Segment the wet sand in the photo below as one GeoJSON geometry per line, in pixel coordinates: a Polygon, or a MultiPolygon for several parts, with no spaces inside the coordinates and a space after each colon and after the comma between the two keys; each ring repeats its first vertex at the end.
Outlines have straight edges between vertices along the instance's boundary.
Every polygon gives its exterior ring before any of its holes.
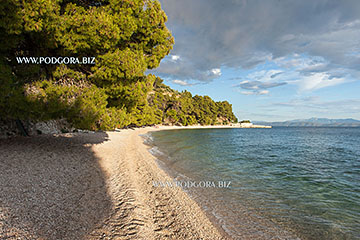
{"type": "Polygon", "coordinates": [[[139,134],[144,134],[150,131],[183,128],[185,127],[151,127],[132,130],[121,130],[117,132],[79,133],[52,136],[48,135],[27,138],[19,137],[0,141],[0,239],[212,239],[228,239],[224,232],[212,224],[196,202],[178,187],[159,188],[153,186],[153,181],[171,181],[172,179],[157,165],[155,157],[151,155],[139,134]]]}

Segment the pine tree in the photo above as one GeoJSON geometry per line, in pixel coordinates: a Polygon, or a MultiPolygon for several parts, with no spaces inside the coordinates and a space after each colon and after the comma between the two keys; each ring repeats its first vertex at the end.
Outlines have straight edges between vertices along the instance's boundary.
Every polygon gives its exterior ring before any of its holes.
{"type": "Polygon", "coordinates": [[[1,41],[0,64],[0,86],[2,90],[0,97],[0,110],[2,117],[46,119],[64,117],[83,128],[105,129],[132,124],[150,124],[155,122],[155,112],[149,108],[146,98],[154,83],[154,76],[146,76],[144,71],[157,67],[162,59],[169,53],[174,42],[173,38],[165,25],[167,18],[157,0],[138,0],[128,1],[124,0],[92,1],[88,0],[76,1],[63,0],[49,1],[35,0],[31,1],[11,0],[4,0],[0,6],[0,35],[1,41]],[[96,58],[96,65],[52,65],[18,64],[15,58],[20,56],[34,57],[47,56],[77,57],[90,56],[96,58]],[[121,116],[122,123],[110,123],[114,116],[121,116]],[[144,119],[139,120],[139,112],[146,112],[144,119]],[[79,122],[82,118],[87,120],[79,122]]]}

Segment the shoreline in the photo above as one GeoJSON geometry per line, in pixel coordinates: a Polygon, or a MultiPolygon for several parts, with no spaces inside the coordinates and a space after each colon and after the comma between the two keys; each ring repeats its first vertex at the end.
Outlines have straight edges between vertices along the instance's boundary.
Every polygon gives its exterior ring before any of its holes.
{"type": "MultiPolygon", "coordinates": [[[[178,200],[177,204],[187,209],[186,212],[190,213],[191,217],[196,223],[197,227],[196,231],[200,230],[201,232],[204,230],[212,233],[209,235],[200,237],[200,239],[226,239],[230,240],[232,238],[220,225],[216,220],[214,216],[210,215],[193,199],[191,195],[185,191],[180,187],[159,187],[155,189],[163,190],[167,192],[171,195],[178,200]]],[[[138,148],[139,149],[143,148],[148,156],[148,161],[151,161],[151,165],[155,165],[156,172],[157,170],[162,177],[154,180],[166,181],[171,182],[175,180],[172,175],[166,171],[171,169],[164,169],[159,165],[159,161],[156,156],[155,156],[148,151],[152,147],[146,143],[144,138],[142,135],[152,132],[168,130],[200,129],[208,129],[231,128],[239,128],[235,126],[225,125],[218,125],[216,126],[166,126],[150,127],[146,127],[138,133],[137,132],[135,137],[139,139],[139,143],[138,148]]],[[[199,239],[192,236],[188,236],[184,239],[199,239]]]]}
{"type": "MultiPolygon", "coordinates": [[[[196,202],[181,188],[161,188],[153,186],[153,181],[170,181],[174,180],[156,163],[156,158],[148,151],[148,147],[140,135],[152,131],[176,129],[184,129],[184,127],[160,126],[121,130],[117,132],[76,133],[40,136],[27,138],[22,137],[0,140],[0,171],[4,174],[0,175],[0,187],[3,191],[0,197],[0,237],[58,239],[207,239],[231,239],[220,226],[216,226],[196,202]]],[[[229,128],[229,126],[209,127],[212,128],[229,128]]],[[[194,126],[185,128],[210,128],[194,126]]]]}
{"type": "MultiPolygon", "coordinates": [[[[156,164],[161,171],[165,172],[166,175],[170,177],[171,181],[171,187],[167,186],[162,186],[159,188],[176,188],[183,192],[193,201],[200,207],[200,211],[202,211],[206,216],[211,223],[222,236],[226,239],[234,239],[232,235],[227,230],[217,217],[210,212],[203,208],[204,206],[196,199],[200,196],[192,194],[194,193],[189,189],[189,184],[195,184],[202,185],[206,184],[205,181],[195,181],[189,180],[188,176],[183,175],[174,169],[173,169],[166,164],[163,159],[164,155],[158,155],[153,153],[149,150],[157,146],[152,143],[154,142],[147,142],[147,137],[143,136],[152,132],[160,131],[173,130],[198,129],[214,129],[235,128],[227,125],[223,127],[205,126],[185,126],[181,127],[175,126],[160,126],[160,128],[153,129],[149,129],[146,133],[139,135],[143,139],[143,143],[147,149],[147,150],[155,159],[156,164]]],[[[212,185],[207,187],[219,187],[213,182],[207,182],[212,185]]],[[[198,187],[202,188],[205,186],[198,186],[194,188],[196,189],[198,187]]],[[[247,238],[241,238],[244,239],[249,239],[247,238]]],[[[168,182],[165,184],[169,184],[168,182]]]]}
{"type": "MultiPolygon", "coordinates": [[[[148,130],[151,131],[169,130],[184,129],[230,129],[235,128],[239,129],[248,128],[272,128],[272,126],[260,125],[240,126],[242,125],[236,124],[232,124],[230,125],[201,125],[181,126],[171,126],[161,125],[157,125],[150,127],[142,127],[145,128],[152,128],[155,130],[148,130]]],[[[124,129],[122,129],[118,129],[115,131],[120,131],[124,129]]],[[[134,130],[137,129],[139,128],[134,128],[134,130]]]]}

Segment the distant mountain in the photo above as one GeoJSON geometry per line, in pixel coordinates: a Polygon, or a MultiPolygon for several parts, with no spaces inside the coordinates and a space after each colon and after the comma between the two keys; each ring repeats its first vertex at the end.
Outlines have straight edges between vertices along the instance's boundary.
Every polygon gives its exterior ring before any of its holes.
{"type": "Polygon", "coordinates": [[[317,118],[311,118],[309,119],[298,119],[280,122],[271,122],[255,121],[254,124],[268,125],[275,126],[280,126],[297,127],[301,126],[306,127],[360,127],[360,121],[355,119],[347,118],[349,119],[339,119],[317,118]]]}

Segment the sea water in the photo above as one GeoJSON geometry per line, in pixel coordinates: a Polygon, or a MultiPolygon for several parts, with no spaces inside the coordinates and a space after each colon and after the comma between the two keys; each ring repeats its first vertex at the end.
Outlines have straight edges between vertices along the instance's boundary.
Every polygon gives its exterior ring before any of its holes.
{"type": "Polygon", "coordinates": [[[195,199],[213,221],[220,225],[225,231],[235,239],[360,239],[360,128],[275,127],[271,129],[193,129],[161,131],[150,133],[152,147],[151,151],[159,160],[159,164],[166,168],[176,181],[197,183],[198,185],[179,185],[195,199]],[[215,185],[199,185],[207,180],[215,185]],[[218,185],[221,181],[230,186],[218,185]]]}

